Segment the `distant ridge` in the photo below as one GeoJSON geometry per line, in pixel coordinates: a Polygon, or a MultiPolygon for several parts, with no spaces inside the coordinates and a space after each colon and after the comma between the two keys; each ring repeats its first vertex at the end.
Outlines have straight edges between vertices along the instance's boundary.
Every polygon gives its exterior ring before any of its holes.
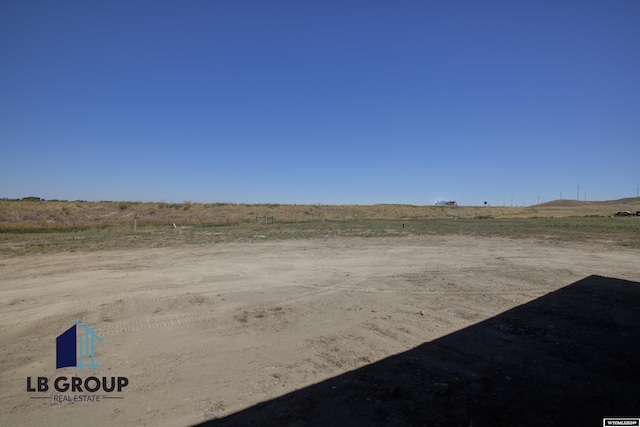
{"type": "Polygon", "coordinates": [[[615,200],[599,201],[581,201],[569,199],[561,199],[547,202],[535,205],[532,207],[565,207],[588,206],[595,206],[593,205],[602,206],[617,206],[623,204],[625,205],[630,204],[636,204],[640,203],[640,197],[634,197],[630,198],[624,198],[615,200]]]}

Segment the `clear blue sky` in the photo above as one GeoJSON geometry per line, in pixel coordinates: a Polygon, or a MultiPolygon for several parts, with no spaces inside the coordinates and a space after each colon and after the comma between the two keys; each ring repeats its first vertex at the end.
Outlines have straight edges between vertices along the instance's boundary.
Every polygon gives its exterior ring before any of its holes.
{"type": "Polygon", "coordinates": [[[0,2],[0,197],[40,196],[47,199],[94,200],[356,204],[389,203],[429,204],[441,199],[455,199],[462,204],[529,204],[561,198],[576,198],[579,183],[581,199],[601,200],[635,196],[640,180],[640,0],[299,1],[188,0],[184,1],[41,1],[15,0],[0,2]]]}

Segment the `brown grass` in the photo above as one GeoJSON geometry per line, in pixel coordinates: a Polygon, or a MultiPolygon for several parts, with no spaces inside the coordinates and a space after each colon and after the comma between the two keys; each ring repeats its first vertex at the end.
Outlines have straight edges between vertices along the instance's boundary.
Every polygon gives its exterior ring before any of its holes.
{"type": "Polygon", "coordinates": [[[640,218],[608,218],[619,210],[640,211],[640,199],[628,199],[620,201],[593,203],[554,203],[529,207],[458,207],[391,205],[352,205],[328,206],[324,205],[236,204],[180,204],[113,202],[60,202],[0,201],[0,256],[16,256],[33,253],[157,247],[228,242],[337,237],[395,237],[411,235],[445,235],[450,234],[499,237],[600,242],[640,249],[640,218]],[[274,223],[266,225],[259,219],[264,216],[274,216],[274,223]],[[134,231],[134,218],[138,227],[134,231]]]}
{"type": "Polygon", "coordinates": [[[339,221],[355,221],[376,219],[385,220],[401,220],[435,218],[472,218],[481,217],[504,218],[592,216],[609,216],[620,210],[640,211],[640,197],[606,202],[557,201],[529,207],[472,207],[418,206],[389,204],[367,205],[299,205],[277,204],[232,204],[222,203],[206,204],[185,202],[180,204],[123,202],[71,202],[61,201],[43,202],[21,201],[0,201],[0,231],[49,230],[99,228],[117,226],[133,226],[135,218],[138,226],[161,225],[215,225],[236,224],[244,222],[259,222],[258,217],[273,216],[276,222],[339,221]]]}

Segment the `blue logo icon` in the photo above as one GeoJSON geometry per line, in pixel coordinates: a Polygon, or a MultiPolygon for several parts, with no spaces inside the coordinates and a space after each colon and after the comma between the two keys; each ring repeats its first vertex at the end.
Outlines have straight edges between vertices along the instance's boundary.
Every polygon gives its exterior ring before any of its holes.
{"type": "Polygon", "coordinates": [[[83,324],[74,319],[75,325],[71,327],[56,338],[56,369],[72,367],[76,370],[81,370],[86,367],[93,370],[99,365],[95,363],[95,357],[94,353],[95,347],[95,340],[102,342],[102,338],[95,333],[94,328],[90,328],[87,324],[83,324]],[[77,335],[77,329],[78,325],[84,332],[84,334],[77,335]],[[84,362],[88,359],[89,363],[84,362]]]}

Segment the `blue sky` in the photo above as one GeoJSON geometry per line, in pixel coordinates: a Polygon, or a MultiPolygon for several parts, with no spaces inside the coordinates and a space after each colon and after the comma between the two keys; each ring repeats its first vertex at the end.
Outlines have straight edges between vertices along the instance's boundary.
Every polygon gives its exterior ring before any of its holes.
{"type": "Polygon", "coordinates": [[[15,1],[0,2],[0,197],[39,196],[48,199],[196,202],[365,204],[378,203],[430,204],[441,199],[454,199],[463,204],[523,205],[562,198],[582,198],[602,200],[636,196],[640,180],[640,0],[514,1],[276,1],[15,1]]]}

